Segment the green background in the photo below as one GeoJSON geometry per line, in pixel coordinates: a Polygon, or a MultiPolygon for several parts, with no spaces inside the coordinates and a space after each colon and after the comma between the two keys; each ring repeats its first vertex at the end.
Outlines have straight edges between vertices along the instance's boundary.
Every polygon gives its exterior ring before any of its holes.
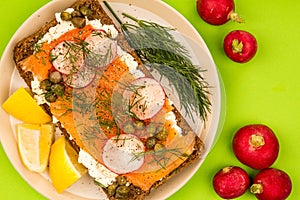
{"type": "MultiPolygon", "coordinates": [[[[300,184],[300,174],[299,170],[300,158],[300,102],[300,67],[299,63],[300,51],[300,1],[264,0],[235,0],[236,10],[245,20],[244,25],[231,22],[221,26],[214,26],[204,23],[196,12],[196,0],[164,0],[185,16],[200,33],[209,48],[224,82],[226,93],[226,115],[224,127],[218,141],[197,173],[182,189],[168,199],[173,200],[187,199],[192,200],[220,199],[213,190],[211,182],[213,176],[220,168],[230,165],[236,165],[242,167],[253,177],[257,172],[246,167],[236,160],[231,149],[232,137],[237,129],[247,124],[258,123],[266,124],[272,128],[278,137],[281,146],[279,156],[273,167],[282,169],[290,175],[293,183],[293,189],[289,199],[300,199],[300,193],[298,189],[300,184]],[[250,62],[243,64],[235,63],[226,57],[222,48],[222,42],[225,35],[236,28],[251,32],[258,40],[258,51],[255,57],[250,62]]],[[[1,12],[0,23],[0,55],[19,26],[34,12],[50,0],[1,0],[0,7],[1,12]]],[[[29,186],[19,175],[10,163],[1,145],[0,147],[0,199],[44,199],[41,195],[29,186]]],[[[237,199],[256,199],[249,192],[237,199]]]]}

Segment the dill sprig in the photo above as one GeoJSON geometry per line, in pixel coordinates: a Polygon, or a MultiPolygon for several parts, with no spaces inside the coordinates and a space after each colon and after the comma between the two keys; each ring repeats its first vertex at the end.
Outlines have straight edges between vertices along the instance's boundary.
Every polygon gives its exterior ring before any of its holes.
{"type": "Polygon", "coordinates": [[[161,78],[165,77],[177,92],[180,103],[181,109],[183,108],[187,116],[194,120],[193,116],[193,112],[196,112],[204,121],[207,117],[207,112],[210,112],[211,103],[208,97],[208,85],[201,74],[201,70],[199,66],[195,66],[192,62],[188,51],[181,43],[177,41],[171,33],[175,29],[168,27],[162,26],[156,23],[138,19],[123,12],[122,15],[134,21],[134,23],[123,23],[115,13],[108,3],[104,1],[104,3],[120,24],[125,38],[129,44],[135,51],[145,66],[149,67],[151,69],[155,69],[160,74],[161,78]]]}

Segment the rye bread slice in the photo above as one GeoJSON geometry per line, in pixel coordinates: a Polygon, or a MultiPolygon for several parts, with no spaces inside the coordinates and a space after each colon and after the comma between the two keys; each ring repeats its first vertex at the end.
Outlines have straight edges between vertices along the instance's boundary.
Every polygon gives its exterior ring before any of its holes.
{"type": "MultiPolygon", "coordinates": [[[[48,22],[45,22],[45,25],[41,27],[38,31],[18,42],[14,48],[13,57],[20,75],[25,81],[29,88],[31,88],[31,81],[33,81],[33,74],[28,71],[24,71],[22,67],[21,61],[28,57],[34,53],[34,46],[41,38],[41,36],[48,32],[49,29],[54,26],[58,24],[54,17],[53,19],[48,22]]],[[[199,158],[202,153],[203,149],[203,144],[199,137],[195,135],[195,145],[192,154],[176,169],[172,172],[155,183],[150,190],[144,191],[140,188],[131,184],[130,187],[130,191],[127,199],[143,199],[154,189],[167,182],[167,180],[174,176],[176,174],[199,158]]],[[[102,24],[113,24],[113,20],[107,15],[98,0],[79,0],[69,7],[75,8],[83,5],[91,9],[93,13],[89,18],[90,20],[95,19],[101,19],[102,24]]],[[[124,38],[123,39],[121,35],[118,39],[118,43],[122,48],[124,50],[130,53],[136,60],[139,64],[139,69],[143,71],[147,76],[151,76],[150,72],[147,69],[142,63],[138,57],[130,47],[124,38]]],[[[186,121],[181,115],[175,107],[174,112],[179,126],[181,127],[184,132],[188,132],[192,130],[186,121]]],[[[58,126],[62,132],[63,135],[69,140],[70,136],[66,129],[58,122],[58,126]]],[[[71,143],[78,152],[80,148],[74,140],[70,140],[71,143]]],[[[45,104],[41,106],[43,106],[51,116],[49,105],[45,104]]],[[[108,194],[106,189],[103,189],[107,195],[109,199],[116,199],[115,197],[108,194]]]]}

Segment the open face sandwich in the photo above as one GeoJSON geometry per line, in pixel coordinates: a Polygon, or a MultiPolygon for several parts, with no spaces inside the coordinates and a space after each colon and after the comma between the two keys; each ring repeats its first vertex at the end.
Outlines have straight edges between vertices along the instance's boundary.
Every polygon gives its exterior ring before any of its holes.
{"type": "Polygon", "coordinates": [[[167,184],[168,179],[200,157],[203,147],[203,143],[190,127],[168,97],[161,83],[152,77],[150,70],[145,67],[140,59],[128,44],[109,16],[105,13],[98,0],[79,0],[73,5],[59,13],[36,32],[16,44],[14,51],[14,59],[20,75],[28,85],[40,105],[44,107],[53,118],[63,134],[77,151],[79,155],[78,161],[87,167],[89,171],[95,170],[95,166],[90,163],[96,163],[99,173],[89,173],[103,189],[109,199],[143,199],[155,188],[163,184],[167,184]]]}

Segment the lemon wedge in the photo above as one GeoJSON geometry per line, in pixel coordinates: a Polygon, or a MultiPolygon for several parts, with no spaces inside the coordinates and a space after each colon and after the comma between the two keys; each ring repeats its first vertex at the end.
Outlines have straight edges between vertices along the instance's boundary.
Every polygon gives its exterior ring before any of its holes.
{"type": "Polygon", "coordinates": [[[33,124],[27,124],[17,124],[17,133],[18,147],[21,159],[25,166],[30,170],[36,172],[41,173],[45,171],[48,165],[48,161],[50,152],[50,147],[54,140],[55,130],[55,124],[45,124],[41,125],[33,124]]]}
{"type": "Polygon", "coordinates": [[[84,175],[88,171],[82,164],[78,163],[78,154],[68,141],[63,137],[61,137],[56,140],[52,146],[49,161],[49,175],[51,179],[53,185],[59,194],[69,187],[84,175]]]}
{"type": "Polygon", "coordinates": [[[18,119],[26,123],[35,124],[44,124],[52,121],[52,119],[45,111],[42,107],[37,104],[37,103],[31,95],[25,88],[21,87],[18,89],[3,103],[2,108],[8,113],[17,119],[18,119]]]}

